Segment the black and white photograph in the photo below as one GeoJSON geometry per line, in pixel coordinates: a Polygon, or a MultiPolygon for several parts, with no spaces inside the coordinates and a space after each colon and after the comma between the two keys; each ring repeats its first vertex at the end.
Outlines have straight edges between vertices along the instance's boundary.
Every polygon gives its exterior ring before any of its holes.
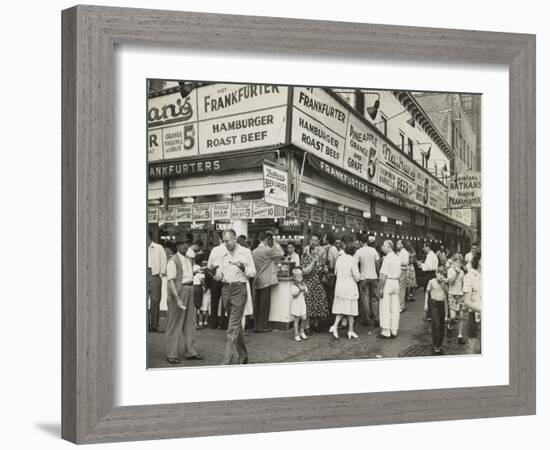
{"type": "Polygon", "coordinates": [[[300,86],[171,79],[147,79],[146,84],[147,119],[147,284],[144,304],[147,308],[147,368],[266,364],[396,358],[480,355],[482,351],[481,272],[482,223],[481,148],[482,93],[393,90],[359,87],[300,86]]]}

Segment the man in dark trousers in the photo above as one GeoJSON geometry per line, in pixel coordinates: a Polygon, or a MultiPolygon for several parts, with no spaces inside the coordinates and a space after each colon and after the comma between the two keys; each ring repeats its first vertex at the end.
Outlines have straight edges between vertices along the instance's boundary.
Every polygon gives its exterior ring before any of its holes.
{"type": "Polygon", "coordinates": [[[218,258],[219,265],[209,266],[208,270],[213,274],[214,279],[222,283],[222,299],[229,316],[227,331],[227,341],[222,364],[248,364],[248,354],[244,338],[244,334],[242,326],[242,319],[247,298],[247,291],[246,286],[248,279],[254,277],[256,272],[250,250],[237,244],[237,238],[234,230],[230,229],[225,231],[223,235],[223,251],[220,247],[218,258]]]}
{"type": "Polygon", "coordinates": [[[264,332],[273,331],[268,327],[271,297],[271,286],[278,284],[277,270],[275,264],[275,259],[284,256],[284,252],[280,245],[273,240],[273,234],[270,232],[261,232],[259,236],[260,245],[252,251],[252,255],[256,271],[256,275],[252,284],[254,292],[254,304],[255,332],[264,332]]]}
{"type": "MultiPolygon", "coordinates": [[[[209,324],[210,328],[215,329],[219,327],[222,328],[226,328],[225,309],[220,303],[222,292],[222,282],[217,280],[213,279],[211,287],[211,310],[209,320],[209,324]],[[218,310],[221,309],[221,314],[218,316],[218,310]]],[[[222,255],[226,252],[226,247],[220,238],[219,244],[211,250],[208,260],[208,267],[220,267],[222,255]]]]}

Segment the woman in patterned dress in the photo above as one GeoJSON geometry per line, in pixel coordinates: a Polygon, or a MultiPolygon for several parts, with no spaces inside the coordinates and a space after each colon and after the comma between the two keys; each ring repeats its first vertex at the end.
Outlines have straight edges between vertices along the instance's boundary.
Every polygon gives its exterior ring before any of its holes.
{"type": "Polygon", "coordinates": [[[325,250],[316,242],[312,242],[307,252],[305,252],[302,261],[302,268],[304,276],[304,281],[309,291],[305,295],[307,314],[306,332],[309,332],[310,326],[317,331],[319,327],[319,320],[329,316],[328,302],[325,289],[321,282],[321,278],[328,270],[326,263],[325,250]]]}
{"type": "Polygon", "coordinates": [[[409,295],[407,295],[408,301],[415,301],[414,290],[417,286],[416,277],[416,271],[415,267],[416,259],[416,254],[414,248],[409,241],[404,244],[406,249],[409,253],[409,263],[407,276],[408,286],[407,290],[409,295]]]}

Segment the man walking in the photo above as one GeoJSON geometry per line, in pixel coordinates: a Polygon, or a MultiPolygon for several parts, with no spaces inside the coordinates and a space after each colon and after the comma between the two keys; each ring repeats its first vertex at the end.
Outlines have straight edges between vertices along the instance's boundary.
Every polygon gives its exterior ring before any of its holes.
{"type": "Polygon", "coordinates": [[[358,262],[360,271],[359,291],[360,295],[360,312],[362,325],[368,325],[373,321],[375,327],[379,326],[379,311],[378,288],[378,276],[376,270],[376,265],[380,258],[379,254],[374,247],[376,237],[363,234],[361,236],[362,247],[355,253],[354,258],[358,262]]]}
{"type": "Polygon", "coordinates": [[[386,240],[382,246],[382,250],[385,255],[380,272],[380,295],[382,299],[380,302],[380,323],[381,331],[378,337],[384,339],[397,337],[399,326],[400,313],[399,304],[399,281],[401,273],[401,265],[399,256],[394,252],[392,240],[386,240]]]}
{"type": "Polygon", "coordinates": [[[166,273],[167,259],[164,247],[152,240],[152,232],[149,232],[147,241],[148,249],[148,269],[147,273],[148,277],[148,290],[150,298],[149,314],[148,319],[148,330],[151,332],[158,332],[160,309],[160,304],[162,293],[162,278],[166,273]]]}
{"type": "Polygon", "coordinates": [[[276,258],[284,257],[284,251],[278,243],[274,242],[272,233],[268,232],[261,232],[259,236],[259,246],[252,251],[252,257],[255,265],[256,275],[253,281],[252,286],[254,293],[254,317],[255,321],[254,332],[268,332],[273,330],[268,327],[271,298],[271,286],[278,284],[277,270],[274,262],[276,258]]]}
{"type": "Polygon", "coordinates": [[[399,292],[400,308],[400,312],[404,312],[406,309],[406,293],[408,285],[409,252],[405,248],[402,240],[398,240],[396,243],[397,254],[398,254],[400,261],[401,271],[399,281],[399,292]]]}
{"type": "MultiPolygon", "coordinates": [[[[424,242],[423,246],[423,250],[426,255],[425,263],[417,262],[418,266],[423,270],[422,285],[425,291],[429,281],[434,278],[439,265],[439,261],[436,255],[432,249],[430,243],[424,242]]],[[[424,319],[424,321],[431,321],[431,305],[429,302],[428,306],[428,310],[424,319]]]]}
{"type": "MultiPolygon", "coordinates": [[[[213,278],[211,288],[211,310],[209,318],[209,324],[210,328],[215,329],[222,326],[225,322],[224,317],[225,312],[222,305],[220,317],[218,311],[220,308],[220,303],[222,291],[222,282],[214,279],[213,278]]],[[[226,253],[226,248],[220,238],[218,245],[211,250],[208,260],[208,267],[219,267],[221,264],[221,256],[226,253]]]]}
{"type": "Polygon", "coordinates": [[[170,260],[167,265],[168,294],[167,303],[167,318],[166,339],[167,361],[171,364],[179,364],[178,351],[178,345],[182,337],[185,355],[188,360],[202,360],[195,347],[196,329],[195,307],[193,299],[193,268],[192,259],[187,255],[190,245],[190,241],[181,241],[177,247],[177,252],[170,260]]]}
{"type": "Polygon", "coordinates": [[[229,316],[227,332],[227,341],[224,358],[222,364],[226,365],[235,363],[248,364],[248,355],[243,335],[242,318],[247,298],[246,282],[257,274],[250,250],[237,244],[237,239],[235,231],[231,229],[225,231],[223,235],[223,246],[225,250],[218,253],[219,268],[215,265],[208,268],[214,273],[214,279],[222,283],[222,299],[229,316]]]}

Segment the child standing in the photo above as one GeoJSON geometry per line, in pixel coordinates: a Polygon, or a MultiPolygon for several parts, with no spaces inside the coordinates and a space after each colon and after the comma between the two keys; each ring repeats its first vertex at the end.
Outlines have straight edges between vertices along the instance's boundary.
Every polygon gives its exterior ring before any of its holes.
{"type": "Polygon", "coordinates": [[[196,328],[201,330],[204,326],[203,320],[203,315],[201,311],[202,306],[203,302],[203,296],[206,289],[205,282],[205,275],[202,268],[198,265],[194,265],[193,268],[194,275],[193,276],[193,291],[195,307],[196,315],[196,328]]]}
{"type": "Polygon", "coordinates": [[[303,279],[302,269],[296,268],[292,271],[293,277],[293,283],[290,289],[290,292],[292,296],[290,311],[294,319],[294,339],[298,342],[307,339],[307,336],[305,332],[305,327],[307,318],[305,298],[304,295],[309,291],[303,279]]]}
{"type": "Polygon", "coordinates": [[[424,311],[426,312],[431,311],[431,322],[432,332],[433,350],[434,354],[442,354],[442,345],[445,333],[445,319],[447,308],[447,298],[448,292],[445,283],[445,278],[446,274],[445,267],[441,266],[436,272],[436,277],[430,280],[426,288],[424,311]]]}

